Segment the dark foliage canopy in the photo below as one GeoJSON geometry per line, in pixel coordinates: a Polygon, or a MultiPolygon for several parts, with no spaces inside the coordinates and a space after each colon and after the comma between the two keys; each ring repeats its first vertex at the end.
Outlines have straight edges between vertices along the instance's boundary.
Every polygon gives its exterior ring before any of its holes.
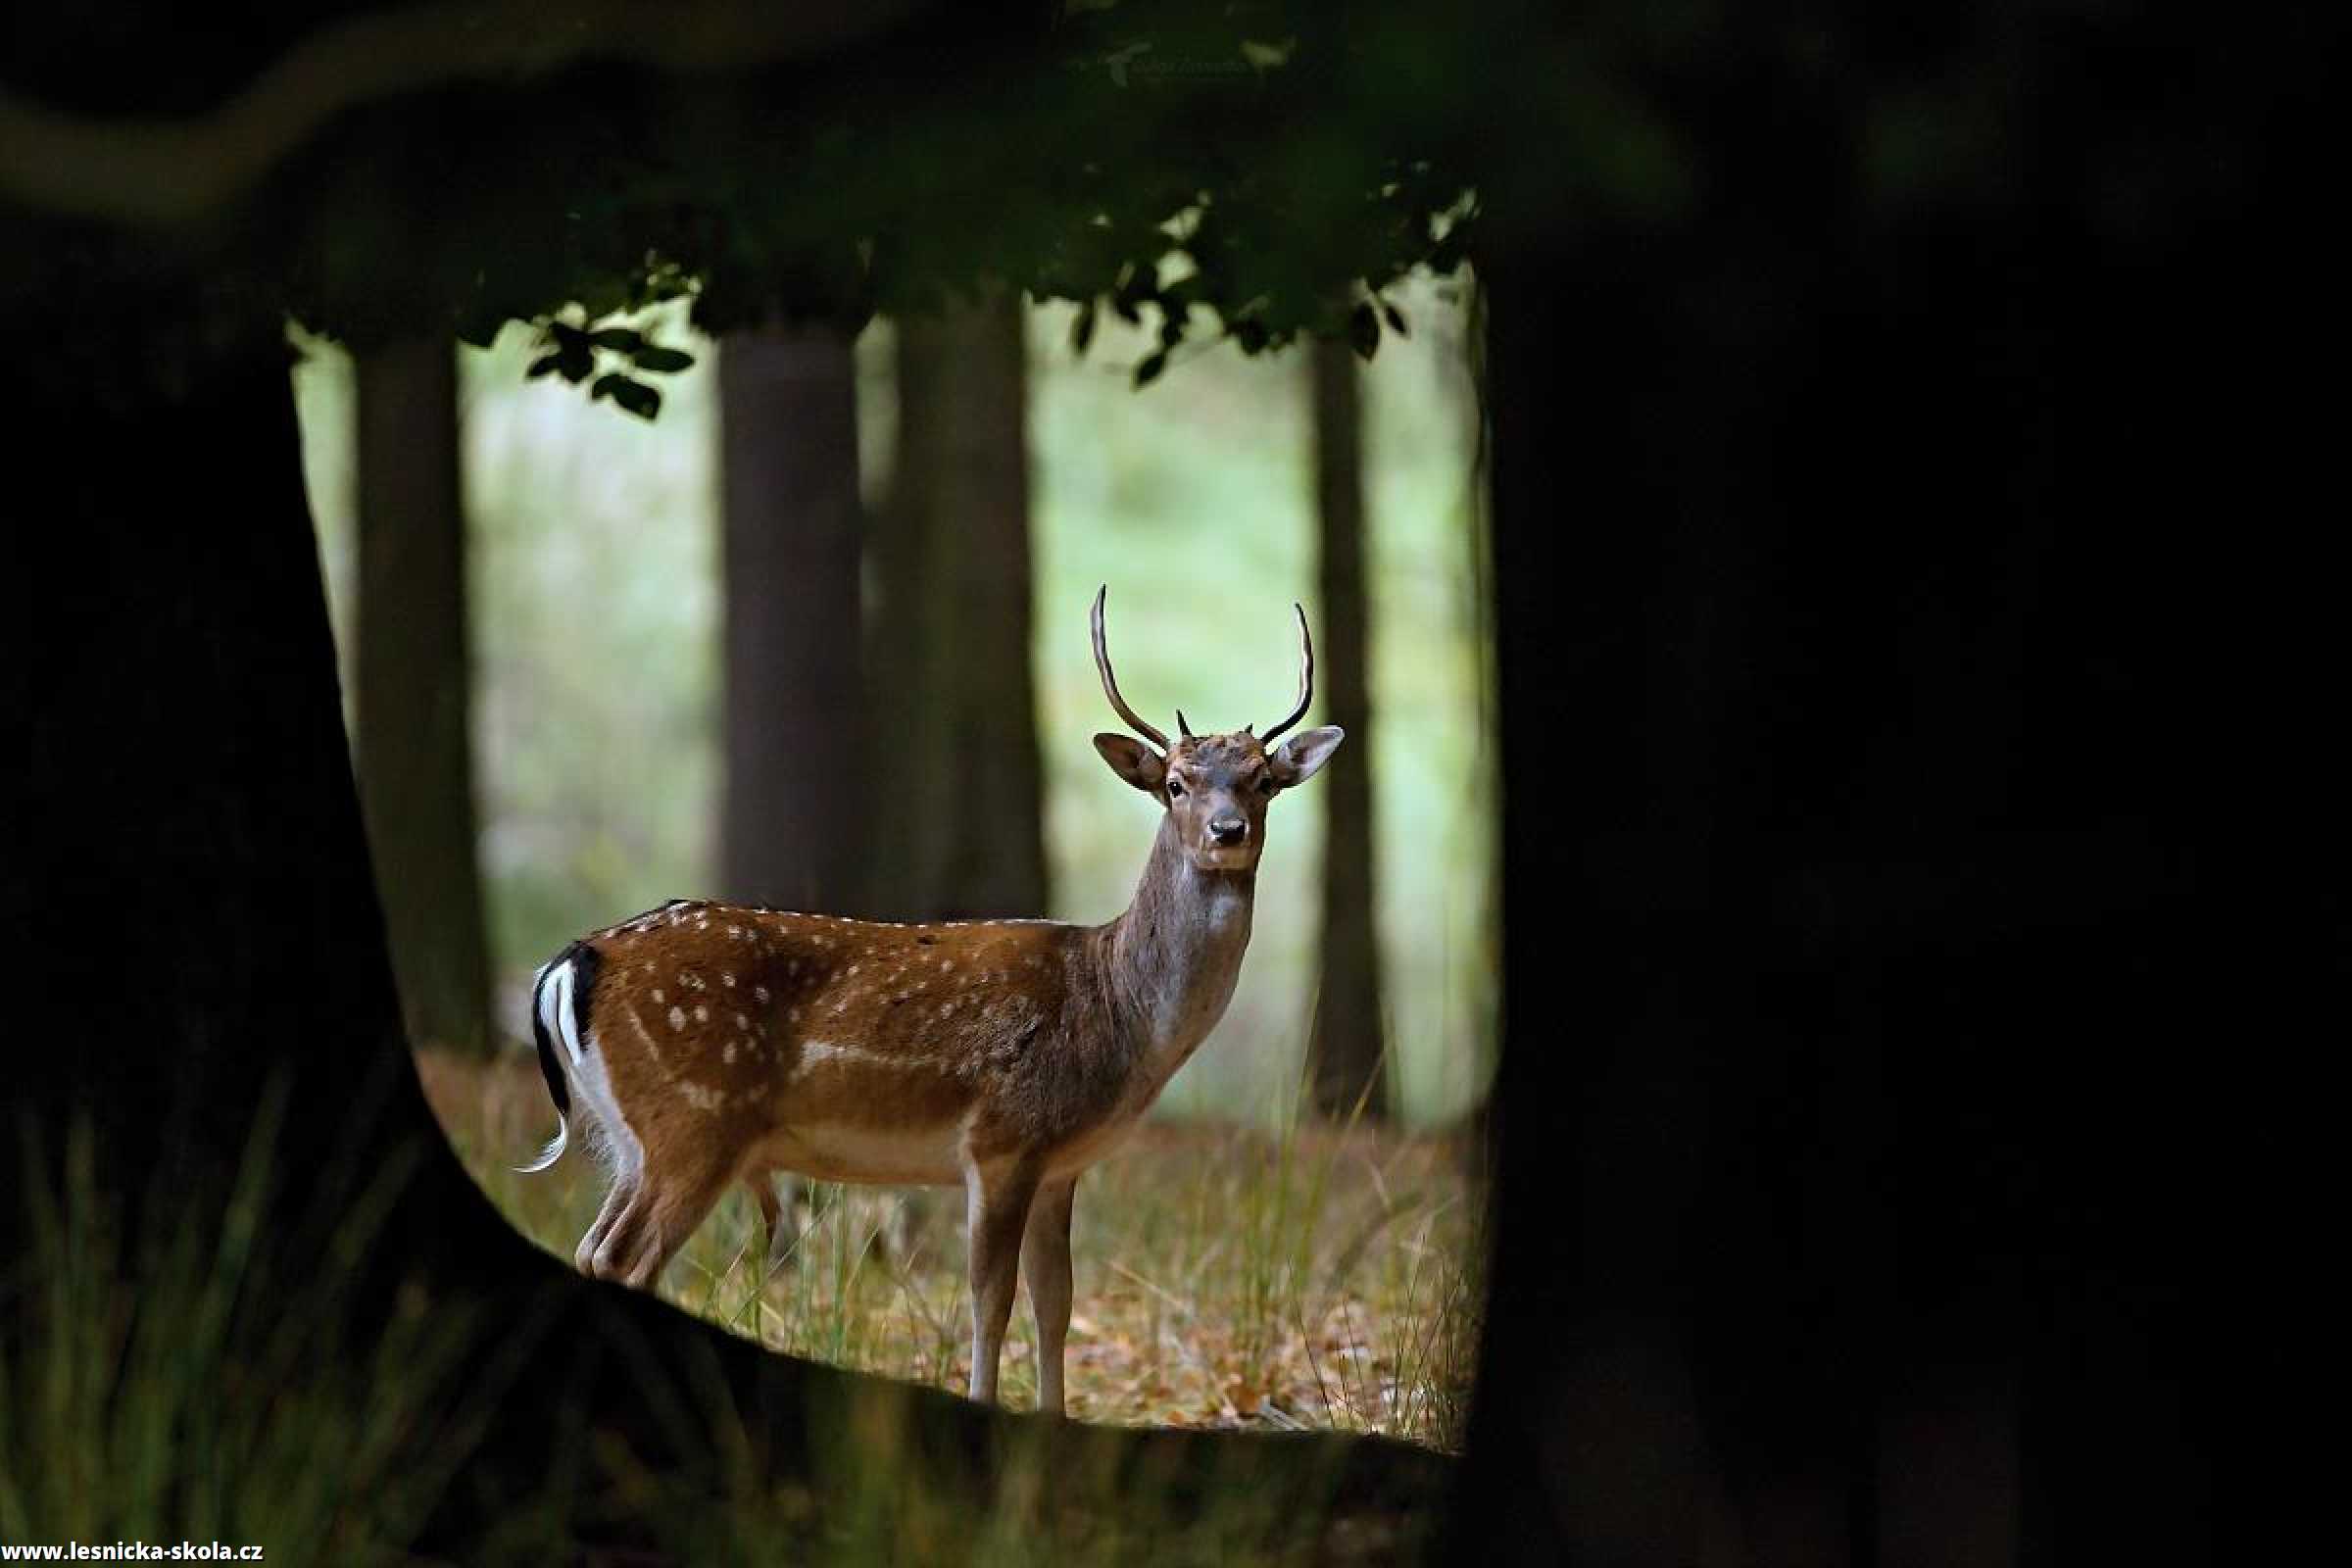
{"type": "Polygon", "coordinates": [[[31,18],[0,87],[0,234],[24,264],[0,277],[0,303],[75,323],[77,340],[137,338],[145,374],[289,311],[309,328],[364,348],[440,327],[479,344],[515,318],[549,324],[541,365],[643,414],[657,402],[642,374],[680,368],[674,350],[593,329],[610,315],[690,295],[695,324],[714,333],[760,320],[817,318],[854,325],[872,313],[920,311],[1002,284],[1084,304],[1073,336],[1083,348],[1102,312],[1155,326],[1160,346],[1135,368],[1148,382],[1187,338],[1223,333],[1254,352],[1310,330],[1350,334],[1364,353],[1403,320],[1378,292],[1415,266],[1458,267],[1476,228],[1456,67],[1396,7],[1329,17],[1293,5],[1145,3],[1102,9],[943,8],[879,26],[838,23],[847,45],[816,56],[755,5],[689,6],[653,41],[628,7],[557,8],[531,26],[498,4],[319,17],[308,8],[267,8],[236,43],[214,41],[127,104],[107,70],[110,7],[31,18]],[[193,288],[201,302],[120,334],[139,296],[193,288]],[[392,83],[369,82],[353,50],[416,56],[392,83]]]}

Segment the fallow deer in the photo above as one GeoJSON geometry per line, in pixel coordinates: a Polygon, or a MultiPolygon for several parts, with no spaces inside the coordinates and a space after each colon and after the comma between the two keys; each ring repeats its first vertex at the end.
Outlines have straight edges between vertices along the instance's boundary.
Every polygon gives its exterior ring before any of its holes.
{"type": "Polygon", "coordinates": [[[1107,655],[1101,591],[1089,616],[1096,662],[1108,703],[1137,735],[1098,733],[1093,742],[1115,775],[1157,802],[1163,815],[1130,907],[1099,927],[1021,919],[897,925],[681,899],[571,944],[540,971],[533,989],[533,1034],[560,1129],[529,1172],[548,1168],[565,1150],[575,1096],[588,1138],[612,1176],[609,1194],[574,1256],[583,1272],[648,1287],[733,1183],[749,1184],[773,1234],[775,1172],[850,1183],[961,1185],[966,1196],[971,1309],[971,1397],[992,1402],[1017,1275],[1025,1270],[1038,1332],[1040,1407],[1063,1409],[1063,1348],[1071,1306],[1070,1228],[1074,1181],[1128,1132],[1225,1012],[1250,933],[1255,874],[1272,798],[1313,776],[1345,738],[1338,727],[1309,728],[1274,745],[1305,715],[1313,694],[1313,648],[1300,606],[1300,682],[1294,710],[1265,733],[1192,734],[1180,709],[1176,741],[1142,719],[1121,695],[1107,655]]]}

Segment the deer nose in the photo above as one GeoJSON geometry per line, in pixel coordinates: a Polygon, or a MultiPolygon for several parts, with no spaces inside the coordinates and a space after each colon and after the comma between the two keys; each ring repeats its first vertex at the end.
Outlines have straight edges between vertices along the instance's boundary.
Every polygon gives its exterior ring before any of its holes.
{"type": "Polygon", "coordinates": [[[1238,815],[1223,815],[1213,818],[1208,825],[1209,836],[1214,844],[1221,847],[1228,847],[1242,843],[1247,838],[1248,826],[1246,819],[1238,815]]]}

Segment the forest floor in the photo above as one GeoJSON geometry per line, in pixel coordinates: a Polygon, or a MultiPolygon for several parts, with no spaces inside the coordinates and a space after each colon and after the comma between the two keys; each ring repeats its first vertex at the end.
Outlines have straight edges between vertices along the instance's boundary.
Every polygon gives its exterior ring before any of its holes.
{"type": "MultiPolygon", "coordinates": [[[[1066,1362],[1069,1414],[1102,1423],[1374,1432],[1458,1452],[1474,1367],[1484,1286],[1479,1198],[1458,1139],[1407,1137],[1370,1128],[1297,1127],[1289,1131],[1152,1121],[1078,1185],[1074,1223],[1075,1302],[1066,1362]]],[[[813,1185],[801,1210],[800,1233],[762,1269],[754,1202],[740,1188],[729,1195],[666,1272],[659,1292],[683,1308],[783,1351],[868,1372],[961,1389],[969,1373],[960,1193],[813,1185]]],[[[534,1062],[515,1053],[485,1063],[428,1051],[418,1056],[424,1088],[463,1160],[520,1232],[567,1259],[602,1199],[601,1172],[577,1152],[538,1177],[513,1173],[547,1138],[553,1115],[534,1062]]],[[[1034,1406],[1037,1369],[1024,1297],[1005,1344],[1002,1387],[1012,1408],[1034,1406]]]]}

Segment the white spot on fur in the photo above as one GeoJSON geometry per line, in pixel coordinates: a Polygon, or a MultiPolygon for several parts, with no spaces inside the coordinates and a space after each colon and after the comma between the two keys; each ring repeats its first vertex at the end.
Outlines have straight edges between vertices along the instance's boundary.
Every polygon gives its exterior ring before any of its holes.
{"type": "Polygon", "coordinates": [[[724,1046],[722,1053],[722,1063],[731,1065],[736,1060],[737,1047],[732,1041],[724,1046]]]}
{"type": "Polygon", "coordinates": [[[811,1066],[833,1061],[857,1062],[902,1070],[914,1070],[927,1066],[924,1062],[874,1052],[858,1047],[811,1039],[802,1044],[800,1063],[803,1071],[811,1066]]]}
{"type": "Polygon", "coordinates": [[[685,1024],[686,1018],[684,1011],[681,1007],[673,1005],[668,1010],[667,1017],[672,1030],[682,1030],[685,1024]]]}
{"type": "Polygon", "coordinates": [[[707,1005],[698,1004],[694,1010],[694,1016],[698,1022],[709,1022],[709,1010],[707,1005]]]}
{"type": "Polygon", "coordinates": [[[652,1001],[657,1004],[662,1004],[665,1003],[665,994],[663,990],[657,988],[652,993],[652,1001]]]}
{"type": "Polygon", "coordinates": [[[770,992],[766,987],[756,985],[753,989],[756,1000],[763,1004],[770,1001],[770,992]]]}
{"type": "Polygon", "coordinates": [[[681,1093],[690,1104],[707,1112],[715,1112],[723,1106],[726,1098],[723,1092],[690,1082],[681,1080],[678,1085],[681,1093]]]}
{"type": "Polygon", "coordinates": [[[736,976],[731,972],[722,972],[722,983],[726,988],[733,989],[737,983],[736,976]]]}

